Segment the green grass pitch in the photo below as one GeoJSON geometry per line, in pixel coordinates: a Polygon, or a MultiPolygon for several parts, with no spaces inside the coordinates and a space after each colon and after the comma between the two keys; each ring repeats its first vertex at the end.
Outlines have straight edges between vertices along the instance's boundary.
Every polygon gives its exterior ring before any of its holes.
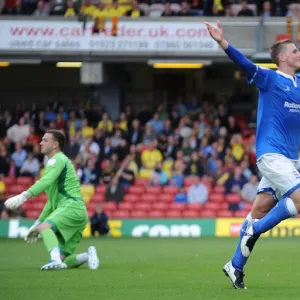
{"type": "Polygon", "coordinates": [[[118,239],[105,238],[101,239],[84,239],[79,247],[78,252],[83,252],[91,244],[97,246],[101,262],[100,268],[93,272],[85,266],[75,269],[56,271],[39,271],[40,267],[47,262],[48,256],[42,242],[31,245],[19,240],[0,239],[0,299],[11,300],[37,300],[41,299],[68,300],[152,300],[160,299],[169,300],[219,299],[223,300],[242,299],[269,299],[273,300],[294,299],[299,299],[299,275],[300,263],[298,259],[299,247],[299,240],[295,238],[262,239],[258,242],[256,250],[250,259],[246,272],[245,282],[249,290],[234,290],[229,281],[221,271],[223,265],[231,256],[237,239],[233,238],[165,239],[134,239],[124,238],[118,239]]]}

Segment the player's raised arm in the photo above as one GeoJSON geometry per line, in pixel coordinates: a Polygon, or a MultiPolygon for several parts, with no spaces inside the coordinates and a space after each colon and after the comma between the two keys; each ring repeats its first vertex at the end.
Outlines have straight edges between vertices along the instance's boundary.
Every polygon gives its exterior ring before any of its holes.
{"type": "Polygon", "coordinates": [[[217,27],[214,26],[207,22],[204,22],[211,36],[220,46],[225,52],[232,61],[245,72],[246,72],[250,79],[251,78],[255,75],[255,74],[257,70],[257,66],[243,55],[240,51],[230,45],[225,39],[223,33],[223,29],[222,29],[220,21],[218,19],[217,23],[217,27]]]}

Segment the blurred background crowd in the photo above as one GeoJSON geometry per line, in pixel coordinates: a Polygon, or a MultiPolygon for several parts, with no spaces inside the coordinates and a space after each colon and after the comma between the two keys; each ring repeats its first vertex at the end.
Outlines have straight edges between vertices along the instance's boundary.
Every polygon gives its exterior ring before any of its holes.
{"type": "Polygon", "coordinates": [[[299,0],[201,0],[173,0],[169,1],[163,0],[100,0],[38,0],[0,0],[0,8],[3,15],[31,15],[40,17],[51,16],[63,16],[67,18],[82,17],[87,16],[93,19],[100,17],[117,17],[126,16],[136,18],[146,16],[152,17],[169,16],[225,16],[229,17],[234,16],[261,16],[265,17],[280,16],[290,16],[299,17],[299,0]]]}

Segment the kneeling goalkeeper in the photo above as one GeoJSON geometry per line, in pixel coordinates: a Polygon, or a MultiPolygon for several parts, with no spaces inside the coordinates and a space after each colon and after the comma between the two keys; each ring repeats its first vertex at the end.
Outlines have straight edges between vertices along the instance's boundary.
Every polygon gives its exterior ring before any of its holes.
{"type": "Polygon", "coordinates": [[[71,267],[77,267],[84,263],[88,263],[89,269],[97,269],[99,265],[99,261],[95,247],[91,246],[86,253],[73,254],[81,239],[83,231],[88,221],[88,217],[86,207],[81,195],[80,188],[80,183],[72,163],[62,152],[65,142],[65,137],[63,133],[57,130],[49,130],[43,137],[41,143],[41,152],[49,157],[44,175],[32,186],[21,194],[8,199],[4,205],[9,209],[16,209],[30,198],[38,195],[45,191],[48,196],[48,200],[41,214],[29,231],[25,237],[25,241],[32,243],[37,241],[40,234],[46,247],[50,254],[50,261],[45,265],[40,270],[63,269],[71,267]]]}

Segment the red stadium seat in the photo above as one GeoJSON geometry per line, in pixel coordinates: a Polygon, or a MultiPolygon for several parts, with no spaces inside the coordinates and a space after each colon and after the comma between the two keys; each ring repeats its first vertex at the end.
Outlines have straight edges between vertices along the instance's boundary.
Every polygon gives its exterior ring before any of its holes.
{"type": "Polygon", "coordinates": [[[132,212],[131,210],[130,217],[133,218],[146,218],[148,217],[147,212],[138,210],[133,210],[132,212]]]}
{"type": "Polygon", "coordinates": [[[87,209],[90,210],[96,211],[95,210],[98,204],[94,202],[89,202],[87,205],[87,209]]]}
{"type": "Polygon", "coordinates": [[[139,195],[144,193],[145,192],[145,188],[140,186],[131,186],[129,189],[129,193],[131,194],[135,194],[139,195]]]}
{"type": "Polygon", "coordinates": [[[47,202],[48,198],[47,194],[43,193],[44,194],[40,194],[38,197],[38,201],[43,202],[45,202],[43,203],[47,202]]]}
{"type": "Polygon", "coordinates": [[[162,188],[160,187],[149,186],[148,188],[147,186],[145,193],[158,195],[158,194],[162,193],[162,188]]]}
{"type": "Polygon", "coordinates": [[[118,207],[120,210],[132,210],[134,207],[134,203],[130,202],[121,202],[118,207]]]}
{"type": "Polygon", "coordinates": [[[112,211],[117,209],[117,206],[115,202],[107,202],[103,203],[103,209],[106,211],[112,211]]]}
{"type": "Polygon", "coordinates": [[[41,212],[45,205],[44,203],[39,202],[35,202],[34,204],[33,202],[32,208],[35,210],[39,210],[41,212]]]}
{"type": "Polygon", "coordinates": [[[204,210],[200,212],[200,217],[203,218],[215,218],[217,214],[216,213],[214,210],[204,210]]]}
{"type": "Polygon", "coordinates": [[[161,202],[173,202],[174,200],[174,195],[165,194],[161,194],[158,196],[158,200],[161,202]]]}
{"type": "Polygon", "coordinates": [[[200,216],[200,212],[193,210],[185,210],[187,211],[183,211],[182,216],[184,218],[199,218],[200,216]]]}
{"type": "Polygon", "coordinates": [[[203,210],[203,206],[204,207],[202,204],[198,203],[188,203],[187,205],[187,209],[189,210],[198,211],[203,210]]]}
{"type": "Polygon", "coordinates": [[[103,193],[101,194],[105,193],[107,186],[105,185],[100,185],[96,187],[95,195],[96,194],[100,194],[103,193]]]}
{"type": "Polygon", "coordinates": [[[139,186],[145,187],[149,182],[149,179],[146,179],[139,178],[135,179],[134,185],[139,186]]]}
{"type": "Polygon", "coordinates": [[[230,205],[226,202],[221,202],[223,203],[219,203],[219,210],[227,210],[229,206],[230,205]]]}
{"type": "Polygon", "coordinates": [[[148,218],[163,218],[165,217],[165,213],[162,211],[153,211],[155,210],[151,211],[148,213],[148,218]]]}
{"type": "Polygon", "coordinates": [[[16,183],[21,185],[28,186],[32,185],[33,183],[33,179],[30,177],[18,177],[16,181],[16,183]]]}
{"type": "Polygon", "coordinates": [[[194,183],[194,177],[192,176],[188,176],[184,178],[184,186],[187,187],[188,187],[194,183]]]}
{"type": "Polygon", "coordinates": [[[228,210],[221,210],[217,212],[217,217],[222,218],[229,218],[233,217],[233,212],[228,210]]]}
{"type": "Polygon", "coordinates": [[[93,195],[90,201],[91,202],[97,203],[101,203],[105,201],[105,197],[104,194],[99,194],[95,193],[97,194],[93,195]]]}
{"type": "Polygon", "coordinates": [[[141,201],[148,202],[156,202],[158,199],[158,195],[154,194],[150,194],[152,193],[149,194],[145,194],[141,195],[141,201]]]}
{"type": "Polygon", "coordinates": [[[183,211],[187,207],[185,203],[170,203],[169,206],[169,210],[183,211]]]}
{"type": "Polygon", "coordinates": [[[247,212],[251,211],[253,204],[254,203],[245,203],[244,206],[244,210],[249,211],[247,212]]]}
{"type": "Polygon", "coordinates": [[[164,211],[168,209],[169,206],[168,203],[164,202],[157,202],[152,204],[152,209],[155,210],[160,210],[164,211]]]}
{"type": "Polygon", "coordinates": [[[16,182],[16,178],[12,177],[3,177],[5,178],[1,178],[1,181],[3,181],[7,187],[9,185],[14,185],[16,182]]]}
{"type": "Polygon", "coordinates": [[[225,187],[223,186],[216,186],[213,188],[213,192],[219,194],[224,194],[225,190],[225,187]]]}
{"type": "Polygon", "coordinates": [[[219,203],[211,202],[207,202],[205,205],[205,209],[210,210],[215,210],[215,211],[220,209],[220,205],[219,203]]]}
{"type": "Polygon", "coordinates": [[[223,202],[225,201],[225,197],[224,194],[217,193],[213,193],[209,195],[209,201],[212,202],[223,202]]]}
{"type": "Polygon", "coordinates": [[[20,193],[24,192],[24,187],[20,185],[14,184],[16,185],[10,185],[9,188],[8,193],[14,195],[20,194],[20,193]]]}
{"type": "Polygon", "coordinates": [[[166,211],[165,216],[165,217],[170,218],[181,218],[182,216],[182,215],[181,211],[177,210],[169,210],[171,211],[166,211]]]}
{"type": "Polygon", "coordinates": [[[29,210],[25,213],[27,214],[27,218],[32,219],[37,219],[39,217],[40,213],[40,211],[36,210],[29,210]]]}
{"type": "Polygon", "coordinates": [[[112,214],[112,218],[129,218],[130,216],[130,214],[128,210],[117,210],[119,211],[114,211],[112,214]]]}
{"type": "Polygon", "coordinates": [[[241,202],[241,195],[239,194],[229,194],[227,195],[226,196],[226,200],[227,202],[232,204],[236,204],[241,202]]]}
{"type": "Polygon", "coordinates": [[[151,210],[151,206],[152,207],[150,202],[140,202],[135,203],[134,209],[136,210],[140,210],[147,211],[151,210]]]}
{"type": "Polygon", "coordinates": [[[135,194],[126,194],[123,199],[125,203],[126,202],[136,202],[140,200],[140,196],[139,196],[135,194]]]}
{"type": "Polygon", "coordinates": [[[176,196],[174,195],[177,194],[179,190],[179,188],[178,187],[170,186],[165,186],[163,189],[163,193],[172,195],[176,196]]]}
{"type": "Polygon", "coordinates": [[[234,216],[238,218],[246,218],[249,212],[250,211],[244,210],[241,210],[234,212],[234,216]]]}

